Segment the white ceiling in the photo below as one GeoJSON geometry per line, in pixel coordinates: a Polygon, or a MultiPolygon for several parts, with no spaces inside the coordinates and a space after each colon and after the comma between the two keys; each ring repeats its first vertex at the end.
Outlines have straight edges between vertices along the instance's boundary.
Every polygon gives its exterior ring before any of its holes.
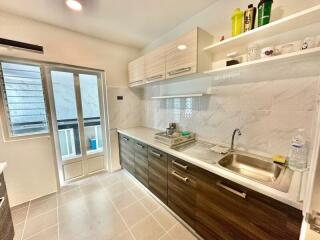
{"type": "Polygon", "coordinates": [[[82,33],[103,39],[128,45],[138,47],[142,47],[151,42],[181,23],[218,0],[81,0],[83,7],[82,12],[75,12],[66,7],[64,0],[0,0],[0,10],[34,19],[40,21],[82,33]]]}

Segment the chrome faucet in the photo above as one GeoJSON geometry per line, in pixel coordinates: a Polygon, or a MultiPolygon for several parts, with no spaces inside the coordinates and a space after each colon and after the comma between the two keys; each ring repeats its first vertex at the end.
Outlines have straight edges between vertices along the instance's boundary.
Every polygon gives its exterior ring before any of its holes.
{"type": "Polygon", "coordinates": [[[240,130],[241,129],[236,128],[233,132],[232,137],[230,149],[229,151],[232,152],[234,151],[234,142],[235,134],[238,133],[238,136],[241,136],[242,134],[240,130]]]}

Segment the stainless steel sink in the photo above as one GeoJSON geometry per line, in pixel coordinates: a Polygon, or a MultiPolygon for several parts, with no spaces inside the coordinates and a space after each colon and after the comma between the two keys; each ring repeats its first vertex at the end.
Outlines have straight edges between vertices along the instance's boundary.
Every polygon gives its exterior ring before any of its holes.
{"type": "Polygon", "coordinates": [[[264,184],[282,191],[287,192],[289,188],[292,176],[292,171],[286,167],[272,162],[273,161],[256,156],[242,153],[234,152],[235,153],[230,153],[217,162],[222,167],[228,170],[240,175],[260,182],[264,184]]]}

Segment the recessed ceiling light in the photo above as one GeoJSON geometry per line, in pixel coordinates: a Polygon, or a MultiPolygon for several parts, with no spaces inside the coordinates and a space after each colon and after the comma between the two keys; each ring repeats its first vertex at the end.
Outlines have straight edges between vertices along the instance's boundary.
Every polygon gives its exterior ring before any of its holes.
{"type": "Polygon", "coordinates": [[[82,6],[80,2],[76,0],[66,0],[66,5],[71,9],[76,11],[80,11],[82,10],[82,6]]]}
{"type": "Polygon", "coordinates": [[[179,45],[177,47],[178,50],[183,50],[187,49],[187,46],[183,44],[179,45]]]}

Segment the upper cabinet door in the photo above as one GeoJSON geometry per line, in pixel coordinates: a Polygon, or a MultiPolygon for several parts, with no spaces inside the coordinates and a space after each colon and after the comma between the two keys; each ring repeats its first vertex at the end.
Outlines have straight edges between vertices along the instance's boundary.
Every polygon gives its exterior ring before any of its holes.
{"type": "Polygon", "coordinates": [[[182,36],[175,40],[173,43],[169,44],[168,49],[166,61],[166,78],[173,78],[189,74],[196,73],[197,71],[197,30],[195,30],[182,36]]]}
{"type": "Polygon", "coordinates": [[[201,73],[212,68],[212,61],[211,54],[202,49],[212,43],[212,35],[197,27],[195,30],[181,36],[172,42],[164,46],[158,48],[142,57],[139,58],[129,63],[129,85],[132,87],[156,81],[167,79],[171,79],[182,76],[197,73],[201,73]]]}
{"type": "Polygon", "coordinates": [[[142,83],[145,77],[144,76],[144,57],[141,57],[133,61],[128,64],[129,72],[129,84],[134,83],[140,82],[142,83]]]}
{"type": "Polygon", "coordinates": [[[146,82],[151,82],[155,81],[164,80],[165,78],[165,72],[166,50],[166,46],[163,46],[145,55],[145,76],[146,82]]]}

